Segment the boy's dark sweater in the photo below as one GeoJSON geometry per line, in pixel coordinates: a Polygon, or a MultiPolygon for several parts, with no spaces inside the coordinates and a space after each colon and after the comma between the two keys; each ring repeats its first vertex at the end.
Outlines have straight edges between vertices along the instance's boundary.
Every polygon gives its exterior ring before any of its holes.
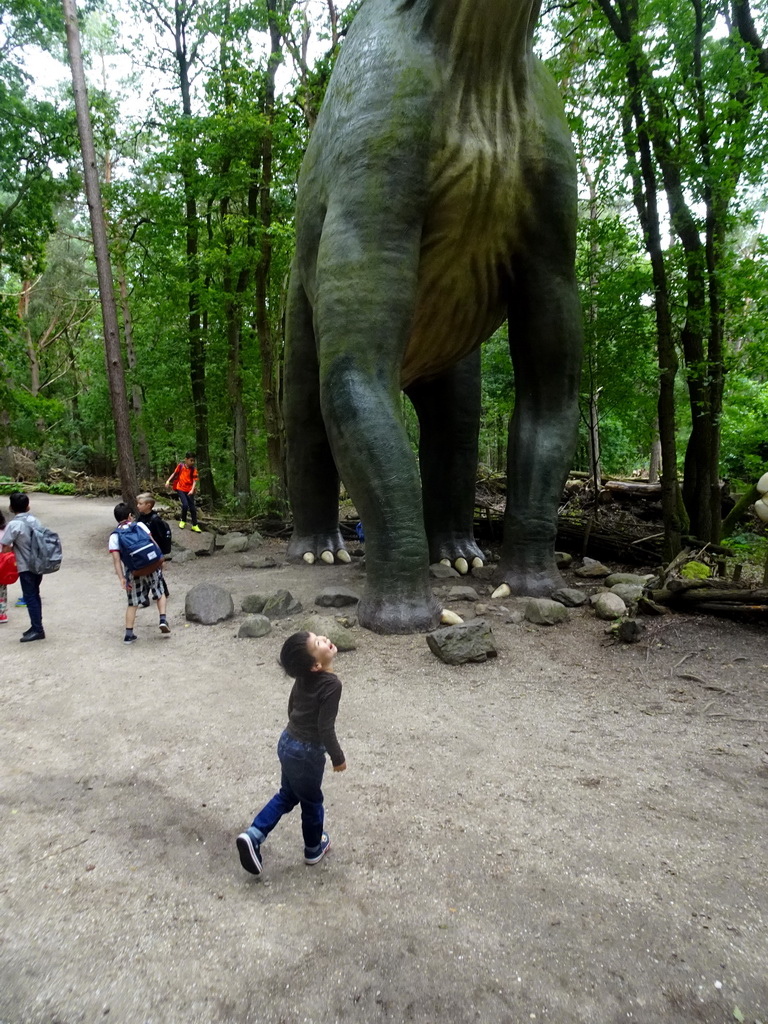
{"type": "Polygon", "coordinates": [[[292,737],[300,741],[324,745],[335,767],[345,762],[345,757],[336,737],[335,722],[342,690],[342,683],[335,674],[328,672],[311,672],[305,676],[297,678],[291,691],[288,708],[289,719],[287,730],[292,737]]]}

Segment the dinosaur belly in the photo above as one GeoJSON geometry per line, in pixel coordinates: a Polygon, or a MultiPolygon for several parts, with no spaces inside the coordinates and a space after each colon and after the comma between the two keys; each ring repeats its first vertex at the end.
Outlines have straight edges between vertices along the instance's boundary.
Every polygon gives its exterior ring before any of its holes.
{"type": "Polygon", "coordinates": [[[417,299],[411,333],[401,372],[402,386],[441,373],[470,353],[491,335],[506,318],[511,256],[519,199],[513,152],[485,145],[481,134],[468,132],[465,125],[460,146],[445,145],[435,159],[431,173],[430,197],[422,236],[417,299]]]}

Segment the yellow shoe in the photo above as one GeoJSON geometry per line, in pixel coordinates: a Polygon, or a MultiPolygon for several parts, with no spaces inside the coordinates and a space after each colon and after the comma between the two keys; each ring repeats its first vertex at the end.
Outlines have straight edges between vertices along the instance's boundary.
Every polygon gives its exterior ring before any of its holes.
{"type": "Polygon", "coordinates": [[[200,533],[202,532],[199,526],[198,525],[194,525],[191,527],[191,531],[196,533],[200,533]]]}
{"type": "Polygon", "coordinates": [[[179,521],[178,525],[180,529],[184,529],[186,525],[186,522],[184,521],[179,521]]]}

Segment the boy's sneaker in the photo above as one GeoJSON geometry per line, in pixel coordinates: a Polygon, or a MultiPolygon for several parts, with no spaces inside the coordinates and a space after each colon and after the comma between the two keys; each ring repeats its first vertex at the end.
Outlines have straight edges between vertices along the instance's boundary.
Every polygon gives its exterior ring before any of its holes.
{"type": "Polygon", "coordinates": [[[202,532],[199,526],[194,524],[191,528],[191,532],[201,533],[202,532]]]}
{"type": "Polygon", "coordinates": [[[138,639],[137,635],[133,633],[124,635],[124,644],[131,644],[137,641],[138,639]]]}
{"type": "Polygon", "coordinates": [[[183,530],[185,528],[186,524],[186,522],[182,520],[183,521],[179,521],[178,524],[179,528],[183,530]]]}
{"type": "Polygon", "coordinates": [[[171,630],[169,625],[165,618],[162,618],[159,623],[159,627],[162,634],[170,634],[171,630]]]}
{"type": "Polygon", "coordinates": [[[256,875],[261,875],[263,868],[263,864],[262,857],[260,853],[260,843],[252,833],[250,828],[239,835],[236,840],[236,844],[238,851],[241,864],[244,869],[249,872],[256,875]]]}
{"type": "Polygon", "coordinates": [[[331,846],[330,836],[324,832],[321,838],[321,842],[319,851],[314,853],[309,853],[305,847],[304,862],[308,865],[313,865],[319,863],[323,858],[331,846]]]}
{"type": "Polygon", "coordinates": [[[4,614],[0,614],[0,623],[6,623],[8,622],[8,618],[7,614],[3,613],[4,614]]]}
{"type": "Polygon", "coordinates": [[[18,598],[15,604],[15,607],[26,607],[26,602],[25,598],[21,597],[19,598],[18,598]]]}

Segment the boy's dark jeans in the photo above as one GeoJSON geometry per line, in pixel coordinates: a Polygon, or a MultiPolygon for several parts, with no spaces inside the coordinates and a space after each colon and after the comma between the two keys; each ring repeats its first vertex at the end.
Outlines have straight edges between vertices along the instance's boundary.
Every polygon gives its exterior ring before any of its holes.
{"type": "Polygon", "coordinates": [[[42,605],[40,595],[40,586],[42,579],[42,575],[22,570],[19,574],[19,581],[26,604],[31,626],[37,632],[43,632],[42,615],[42,605]]]}
{"type": "Polygon", "coordinates": [[[301,807],[302,831],[306,850],[309,854],[318,852],[320,848],[324,821],[323,795],[321,787],[325,764],[325,749],[321,746],[296,740],[285,730],[280,737],[277,750],[282,769],[280,790],[257,815],[251,826],[260,836],[260,841],[264,840],[285,813],[290,812],[298,803],[301,807]]]}
{"type": "Polygon", "coordinates": [[[176,493],[180,499],[181,503],[181,519],[186,522],[188,516],[191,516],[191,523],[193,526],[197,525],[197,515],[194,497],[192,494],[177,490],[176,493]]]}

